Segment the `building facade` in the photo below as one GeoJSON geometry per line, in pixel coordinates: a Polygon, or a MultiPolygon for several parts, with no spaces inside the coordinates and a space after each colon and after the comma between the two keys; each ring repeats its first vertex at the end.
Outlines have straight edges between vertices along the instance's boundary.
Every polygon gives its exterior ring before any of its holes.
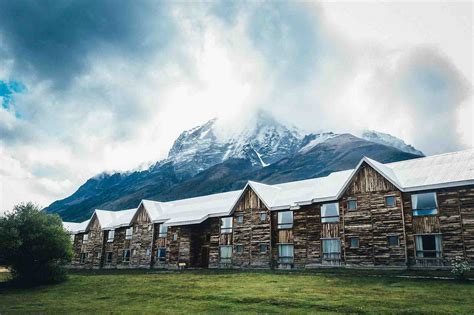
{"type": "Polygon", "coordinates": [[[244,268],[278,269],[332,267],[337,266],[355,268],[440,268],[449,266],[452,259],[461,258],[474,263],[474,153],[470,150],[444,155],[388,164],[383,164],[364,158],[354,170],[337,172],[325,177],[302,181],[273,185],[250,182],[240,191],[231,192],[168,202],[143,201],[136,210],[125,210],[134,215],[116,215],[112,218],[105,216],[102,210],[97,210],[84,228],[84,224],[70,228],[74,236],[74,257],[71,266],[77,268],[244,268]]]}

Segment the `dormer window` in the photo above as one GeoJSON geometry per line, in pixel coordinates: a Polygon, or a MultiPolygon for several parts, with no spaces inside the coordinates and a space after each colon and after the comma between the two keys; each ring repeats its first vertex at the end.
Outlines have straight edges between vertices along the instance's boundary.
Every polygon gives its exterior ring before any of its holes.
{"type": "Polygon", "coordinates": [[[169,227],[163,224],[160,224],[159,227],[159,232],[158,237],[162,238],[167,236],[168,228],[169,227]]]}
{"type": "Polygon", "coordinates": [[[291,229],[293,226],[293,212],[291,211],[281,211],[279,212],[278,213],[278,229],[291,229]]]}
{"type": "Polygon", "coordinates": [[[124,238],[128,239],[131,239],[132,237],[133,231],[133,227],[129,227],[131,228],[127,228],[126,231],[126,237],[124,238]]]}
{"type": "Polygon", "coordinates": [[[221,218],[221,234],[227,234],[232,233],[232,217],[224,217],[226,218],[221,218]]]}
{"type": "Polygon", "coordinates": [[[321,208],[321,223],[339,222],[339,206],[337,202],[333,203],[322,204],[321,208]]]}
{"type": "Polygon", "coordinates": [[[108,234],[107,242],[112,242],[114,241],[115,231],[116,230],[110,230],[109,229],[108,234]]]}
{"type": "Polygon", "coordinates": [[[436,194],[435,192],[430,192],[428,193],[412,194],[411,197],[413,213],[413,216],[430,216],[438,214],[438,209],[436,194]]]}

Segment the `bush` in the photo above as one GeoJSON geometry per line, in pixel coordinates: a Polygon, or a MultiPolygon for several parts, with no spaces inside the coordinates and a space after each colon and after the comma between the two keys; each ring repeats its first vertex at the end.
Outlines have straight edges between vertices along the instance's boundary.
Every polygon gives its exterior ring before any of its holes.
{"type": "Polygon", "coordinates": [[[451,272],[457,280],[466,280],[466,273],[470,271],[470,267],[469,262],[459,257],[457,257],[451,261],[452,268],[451,272]]]}
{"type": "Polygon", "coordinates": [[[70,259],[72,255],[72,248],[69,235],[63,228],[61,220],[59,216],[50,214],[44,212],[37,206],[31,203],[16,205],[12,212],[7,213],[4,217],[0,218],[0,260],[8,266],[12,272],[13,280],[17,283],[24,285],[34,285],[38,284],[59,282],[65,280],[66,276],[64,266],[70,259]]]}

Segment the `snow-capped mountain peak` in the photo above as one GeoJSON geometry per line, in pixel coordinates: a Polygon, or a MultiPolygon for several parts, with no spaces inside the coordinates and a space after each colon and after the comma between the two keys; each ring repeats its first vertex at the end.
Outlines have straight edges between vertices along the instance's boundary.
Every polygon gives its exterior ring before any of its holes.
{"type": "Polygon", "coordinates": [[[402,140],[396,137],[386,133],[379,132],[372,130],[364,130],[361,135],[361,138],[369,141],[389,146],[393,147],[405,152],[410,153],[421,156],[425,156],[424,153],[416,149],[411,145],[407,144],[402,140]]]}

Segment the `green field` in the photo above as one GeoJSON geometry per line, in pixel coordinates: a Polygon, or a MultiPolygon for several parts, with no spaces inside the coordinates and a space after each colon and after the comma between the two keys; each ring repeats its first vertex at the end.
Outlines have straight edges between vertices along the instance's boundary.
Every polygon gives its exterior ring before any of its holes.
{"type": "Polygon", "coordinates": [[[83,272],[71,274],[68,281],[59,285],[43,286],[32,289],[15,289],[4,286],[0,292],[0,314],[17,313],[184,313],[192,314],[197,312],[210,313],[314,313],[318,312],[331,313],[339,312],[350,313],[474,313],[474,283],[460,283],[452,280],[412,279],[394,277],[393,273],[383,275],[360,271],[271,272],[201,271],[166,272],[138,271],[83,272]]]}

